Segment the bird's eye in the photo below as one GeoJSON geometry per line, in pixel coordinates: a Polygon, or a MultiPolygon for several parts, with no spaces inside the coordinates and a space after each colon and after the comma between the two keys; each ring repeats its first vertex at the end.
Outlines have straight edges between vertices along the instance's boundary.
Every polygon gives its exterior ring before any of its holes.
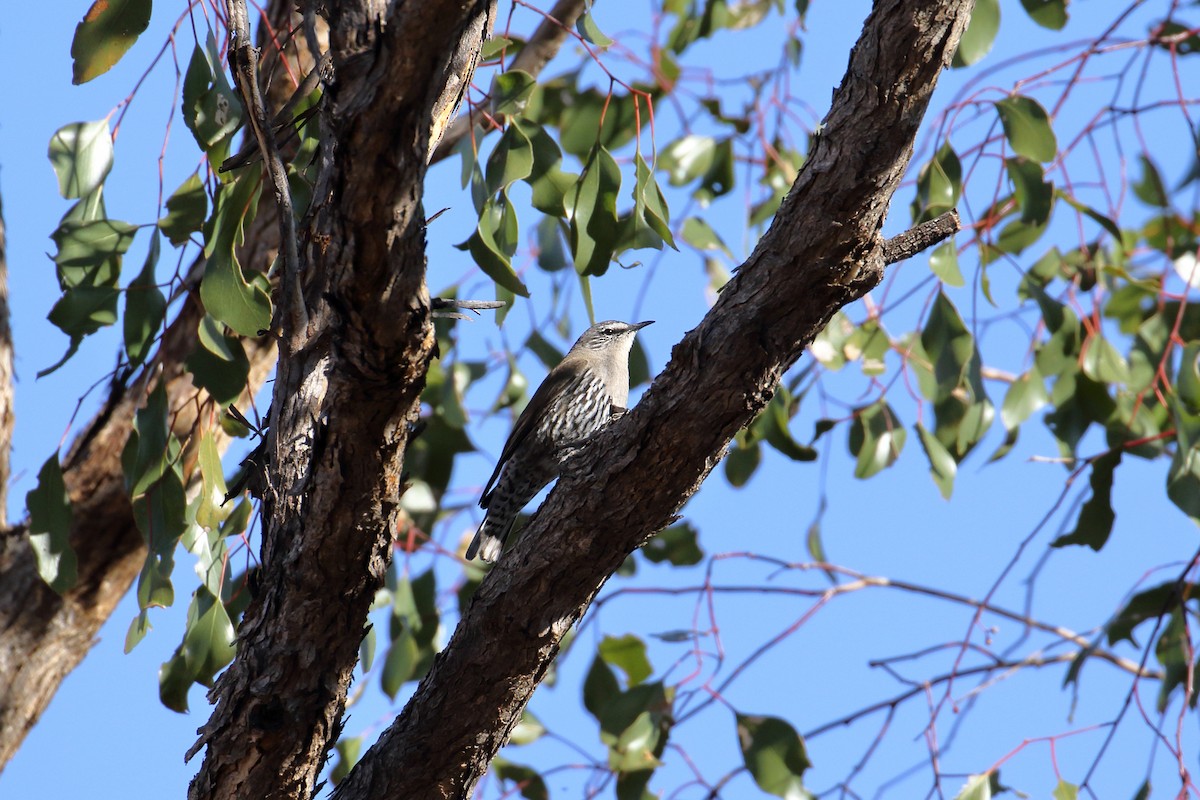
{"type": "Polygon", "coordinates": [[[616,334],[616,329],[610,327],[602,329],[602,332],[604,335],[611,336],[616,334]]]}

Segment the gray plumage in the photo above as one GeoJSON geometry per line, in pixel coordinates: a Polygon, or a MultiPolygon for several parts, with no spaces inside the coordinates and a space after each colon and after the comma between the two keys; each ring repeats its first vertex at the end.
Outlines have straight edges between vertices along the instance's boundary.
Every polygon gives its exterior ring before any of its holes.
{"type": "Polygon", "coordinates": [[[479,504],[488,512],[465,554],[469,560],[478,554],[484,561],[493,562],[498,558],[518,512],[545,486],[558,476],[561,449],[589,437],[609,422],[615,409],[623,410],[628,402],[629,381],[628,358],[636,332],[652,322],[633,324],[611,320],[594,324],[578,339],[560,363],[551,370],[519,417],[504,446],[497,464],[483,491],[479,504]]]}

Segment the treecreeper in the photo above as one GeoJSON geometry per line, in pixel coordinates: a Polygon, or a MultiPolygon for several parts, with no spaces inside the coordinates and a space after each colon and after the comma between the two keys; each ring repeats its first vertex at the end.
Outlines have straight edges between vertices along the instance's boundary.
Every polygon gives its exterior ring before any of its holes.
{"type": "Polygon", "coordinates": [[[562,451],[596,433],[627,407],[629,388],[629,355],[636,333],[653,321],[632,323],[610,320],[594,324],[580,336],[560,363],[549,372],[514,425],[478,504],[488,512],[465,553],[468,560],[478,556],[491,563],[498,558],[520,509],[559,474],[562,451]]]}

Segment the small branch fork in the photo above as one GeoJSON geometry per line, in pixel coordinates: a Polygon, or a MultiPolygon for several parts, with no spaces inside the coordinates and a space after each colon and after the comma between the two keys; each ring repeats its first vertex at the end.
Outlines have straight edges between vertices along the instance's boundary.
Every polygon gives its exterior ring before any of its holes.
{"type": "MultiPolygon", "coordinates": [[[[295,352],[303,341],[307,327],[307,317],[299,283],[299,263],[296,227],[286,172],[263,99],[258,80],[258,51],[252,44],[245,0],[226,0],[230,38],[228,50],[232,73],[248,113],[249,123],[271,181],[277,203],[284,267],[279,307],[273,325],[282,345],[295,352]]],[[[312,71],[319,76],[320,64],[312,71]]]]}

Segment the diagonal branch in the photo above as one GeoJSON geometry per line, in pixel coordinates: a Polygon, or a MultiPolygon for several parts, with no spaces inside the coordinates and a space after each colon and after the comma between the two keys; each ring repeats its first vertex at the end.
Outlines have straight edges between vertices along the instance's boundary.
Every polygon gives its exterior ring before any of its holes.
{"type": "Polygon", "coordinates": [[[878,232],[911,155],[914,138],[941,70],[950,61],[970,12],[971,0],[879,0],[867,21],[819,138],[772,225],[698,327],[673,348],[672,359],[637,406],[575,456],[520,541],[482,583],[453,636],[400,716],[337,788],[336,798],[359,800],[374,796],[466,798],[508,735],[557,652],[560,641],[626,556],[668,523],[720,459],[731,438],[770,400],[782,375],[840,306],[863,295],[881,279],[885,258],[878,232]]]}

